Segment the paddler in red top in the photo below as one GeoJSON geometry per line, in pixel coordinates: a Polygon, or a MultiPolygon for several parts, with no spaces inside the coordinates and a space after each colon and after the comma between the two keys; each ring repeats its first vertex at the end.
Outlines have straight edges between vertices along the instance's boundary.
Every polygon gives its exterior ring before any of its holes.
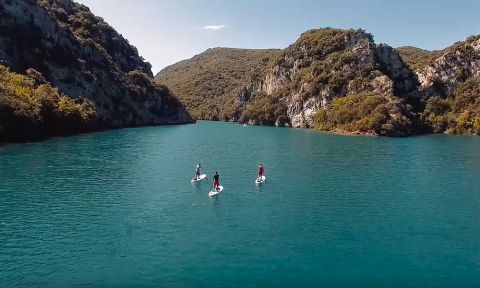
{"type": "Polygon", "coordinates": [[[264,167],[262,163],[260,163],[258,169],[258,181],[261,181],[262,179],[262,178],[264,171],[264,167]]]}

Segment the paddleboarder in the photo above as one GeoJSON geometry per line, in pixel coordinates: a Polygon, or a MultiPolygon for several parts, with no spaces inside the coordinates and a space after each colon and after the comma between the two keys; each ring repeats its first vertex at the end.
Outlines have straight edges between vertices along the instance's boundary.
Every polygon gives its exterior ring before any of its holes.
{"type": "Polygon", "coordinates": [[[203,169],[200,163],[199,162],[196,166],[196,178],[194,179],[198,179],[200,177],[201,173],[202,170],[203,172],[203,169]]]}
{"type": "Polygon", "coordinates": [[[219,184],[219,175],[217,171],[216,171],[214,176],[213,177],[214,181],[213,188],[216,190],[218,190],[219,184]]]}
{"type": "Polygon", "coordinates": [[[260,163],[258,167],[258,180],[261,181],[262,179],[262,178],[264,171],[264,167],[262,163],[260,163]]]}

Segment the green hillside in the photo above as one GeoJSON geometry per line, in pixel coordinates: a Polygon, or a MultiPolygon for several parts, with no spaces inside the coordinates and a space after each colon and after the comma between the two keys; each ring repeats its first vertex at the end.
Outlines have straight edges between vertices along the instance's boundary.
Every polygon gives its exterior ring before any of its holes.
{"type": "Polygon", "coordinates": [[[243,88],[263,75],[265,70],[272,62],[278,54],[280,50],[264,50],[221,48],[212,48],[190,59],[179,62],[164,69],[155,76],[156,81],[169,87],[174,94],[185,104],[193,117],[200,119],[228,119],[235,116],[234,98],[243,88]]]}
{"type": "Polygon", "coordinates": [[[415,71],[419,71],[432,64],[434,60],[442,55],[442,50],[431,51],[422,49],[416,47],[408,46],[404,46],[396,48],[397,52],[399,53],[402,58],[411,69],[415,71]]]}

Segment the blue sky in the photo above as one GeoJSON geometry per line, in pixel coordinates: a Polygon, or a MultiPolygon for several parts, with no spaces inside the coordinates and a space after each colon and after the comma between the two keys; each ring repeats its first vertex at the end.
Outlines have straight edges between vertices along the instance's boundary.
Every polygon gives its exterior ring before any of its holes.
{"type": "Polygon", "coordinates": [[[97,15],[102,17],[137,48],[143,57],[152,64],[154,73],[167,66],[181,60],[189,58],[211,47],[260,48],[284,48],[295,41],[301,33],[309,29],[323,27],[348,28],[362,28],[373,35],[376,43],[386,43],[394,47],[409,45],[431,50],[444,48],[471,35],[480,34],[480,0],[420,0],[414,1],[348,0],[269,0],[125,0],[74,0],[86,5],[97,15]]]}

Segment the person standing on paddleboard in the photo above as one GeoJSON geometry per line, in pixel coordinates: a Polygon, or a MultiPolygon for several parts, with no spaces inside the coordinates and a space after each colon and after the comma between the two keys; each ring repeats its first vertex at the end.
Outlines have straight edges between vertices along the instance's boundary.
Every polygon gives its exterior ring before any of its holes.
{"type": "Polygon", "coordinates": [[[258,169],[258,177],[259,181],[263,179],[262,178],[264,171],[264,167],[262,163],[260,163],[258,169]]]}
{"type": "Polygon", "coordinates": [[[196,166],[196,179],[198,179],[200,177],[201,173],[201,171],[204,169],[202,168],[200,163],[199,162],[196,166]]]}
{"type": "Polygon", "coordinates": [[[219,184],[219,176],[218,172],[215,172],[215,175],[213,177],[214,181],[213,188],[216,190],[218,190],[219,184]]]}

